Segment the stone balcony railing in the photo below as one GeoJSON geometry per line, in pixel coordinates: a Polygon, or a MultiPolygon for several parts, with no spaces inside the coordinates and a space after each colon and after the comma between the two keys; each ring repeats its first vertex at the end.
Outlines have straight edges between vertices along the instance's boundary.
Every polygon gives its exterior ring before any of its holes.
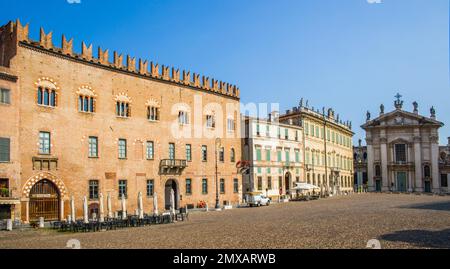
{"type": "Polygon", "coordinates": [[[180,175],[187,166],[187,160],[167,159],[162,159],[160,163],[160,174],[167,175],[180,175]]]}
{"type": "Polygon", "coordinates": [[[20,199],[16,197],[14,197],[12,190],[8,189],[0,189],[0,205],[5,205],[18,204],[20,203],[20,199]]]}

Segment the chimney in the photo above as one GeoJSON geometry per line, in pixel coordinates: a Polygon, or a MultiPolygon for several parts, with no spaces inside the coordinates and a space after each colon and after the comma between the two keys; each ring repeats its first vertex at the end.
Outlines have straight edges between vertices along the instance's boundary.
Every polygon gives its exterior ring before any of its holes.
{"type": "Polygon", "coordinates": [[[272,122],[272,113],[269,113],[268,116],[268,121],[271,122],[272,122]]]}

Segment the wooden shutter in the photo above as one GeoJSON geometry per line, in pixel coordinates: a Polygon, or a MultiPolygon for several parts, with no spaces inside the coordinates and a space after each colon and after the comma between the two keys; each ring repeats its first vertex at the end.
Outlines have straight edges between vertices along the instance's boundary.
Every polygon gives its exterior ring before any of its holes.
{"type": "Polygon", "coordinates": [[[0,138],[0,162],[9,162],[10,160],[10,139],[8,138],[0,138]]]}

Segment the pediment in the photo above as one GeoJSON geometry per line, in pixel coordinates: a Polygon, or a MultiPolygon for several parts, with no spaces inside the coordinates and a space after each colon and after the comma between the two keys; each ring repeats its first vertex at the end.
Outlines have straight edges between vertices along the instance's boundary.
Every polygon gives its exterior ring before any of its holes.
{"type": "Polygon", "coordinates": [[[444,124],[431,118],[426,117],[413,113],[401,110],[396,110],[389,113],[380,116],[368,122],[361,127],[363,128],[367,128],[381,126],[387,126],[385,127],[391,126],[395,127],[396,126],[413,126],[434,125],[440,128],[444,124]]]}

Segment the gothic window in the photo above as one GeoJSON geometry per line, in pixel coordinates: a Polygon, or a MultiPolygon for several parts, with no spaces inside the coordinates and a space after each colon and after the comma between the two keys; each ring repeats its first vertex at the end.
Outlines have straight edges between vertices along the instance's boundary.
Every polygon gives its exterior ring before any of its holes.
{"type": "Polygon", "coordinates": [[[180,125],[188,125],[189,123],[189,113],[186,111],[180,110],[178,114],[178,121],[180,125]]]}
{"type": "Polygon", "coordinates": [[[41,106],[52,107],[56,107],[57,105],[57,92],[59,91],[59,87],[57,87],[57,83],[52,80],[53,79],[45,78],[40,78],[35,84],[37,87],[37,104],[41,106]]]}
{"type": "Polygon", "coordinates": [[[213,128],[211,129],[215,128],[215,116],[211,114],[212,115],[206,115],[206,120],[207,128],[213,128]]]}
{"type": "Polygon", "coordinates": [[[116,116],[118,117],[127,118],[131,117],[131,98],[127,95],[124,93],[120,93],[122,94],[117,95],[115,99],[116,103],[116,116]]]}
{"type": "Polygon", "coordinates": [[[159,121],[160,119],[160,107],[159,103],[155,100],[150,100],[146,102],[147,112],[147,119],[150,121],[159,121]]]}
{"type": "Polygon", "coordinates": [[[236,130],[236,126],[235,121],[233,118],[228,118],[227,121],[227,128],[228,132],[234,132],[236,130]]]}
{"type": "Polygon", "coordinates": [[[93,91],[91,87],[85,86],[81,86],[77,92],[78,100],[78,111],[81,112],[90,113],[94,113],[95,111],[96,96],[94,91],[93,91]]]}
{"type": "Polygon", "coordinates": [[[232,163],[236,162],[235,149],[233,148],[232,147],[230,155],[230,159],[232,163]]]}

